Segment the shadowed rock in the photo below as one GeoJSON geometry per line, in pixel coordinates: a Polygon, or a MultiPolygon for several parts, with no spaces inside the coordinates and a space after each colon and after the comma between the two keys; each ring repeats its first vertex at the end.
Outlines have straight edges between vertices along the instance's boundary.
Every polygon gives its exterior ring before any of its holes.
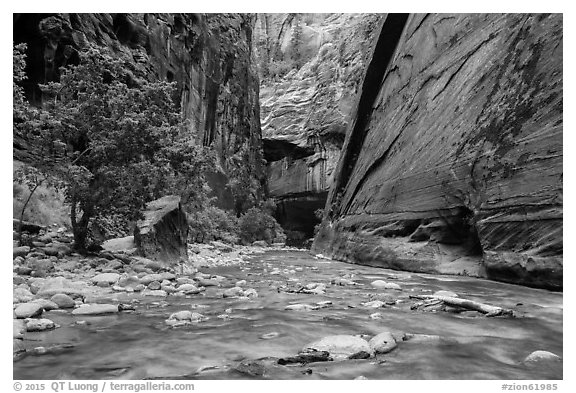
{"type": "Polygon", "coordinates": [[[180,203],[180,197],[176,196],[166,196],[157,200],[148,203],[143,220],[138,221],[134,230],[134,240],[139,253],[141,256],[166,263],[184,261],[188,261],[187,249],[188,225],[186,215],[180,203]]]}

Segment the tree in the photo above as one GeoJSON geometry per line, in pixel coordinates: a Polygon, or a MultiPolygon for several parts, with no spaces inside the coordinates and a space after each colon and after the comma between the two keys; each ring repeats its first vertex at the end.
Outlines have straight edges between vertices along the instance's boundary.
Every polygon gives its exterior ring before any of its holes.
{"type": "Polygon", "coordinates": [[[257,179],[254,178],[251,167],[247,163],[251,162],[250,155],[250,151],[247,145],[243,145],[236,153],[227,158],[226,163],[227,172],[229,179],[227,186],[231,189],[235,205],[234,209],[237,216],[249,209],[249,208],[254,207],[259,199],[259,191],[260,185],[257,179]]]}
{"type": "Polygon", "coordinates": [[[171,192],[177,192],[189,199],[201,199],[205,197],[203,170],[213,162],[211,154],[194,143],[173,101],[174,84],[163,82],[150,82],[134,76],[123,59],[114,58],[99,48],[91,47],[80,54],[80,64],[62,69],[60,81],[40,86],[48,99],[43,103],[48,119],[43,123],[42,132],[49,133],[51,142],[57,141],[68,147],[64,158],[51,168],[51,172],[65,183],[66,200],[70,205],[71,225],[74,233],[75,249],[85,251],[89,225],[92,219],[107,214],[119,214],[130,219],[137,219],[145,203],[171,192]]]}
{"type": "Polygon", "coordinates": [[[301,68],[303,64],[303,60],[302,47],[303,44],[302,39],[303,29],[301,24],[299,15],[294,16],[294,25],[290,42],[291,46],[291,59],[293,60],[294,64],[297,69],[301,68]]]}

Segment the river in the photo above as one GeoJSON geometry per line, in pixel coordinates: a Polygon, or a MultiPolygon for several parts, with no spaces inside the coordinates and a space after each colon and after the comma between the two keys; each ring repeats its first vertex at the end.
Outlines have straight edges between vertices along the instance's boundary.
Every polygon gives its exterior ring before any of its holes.
{"type": "Polygon", "coordinates": [[[534,350],[545,350],[563,356],[563,293],[555,292],[460,276],[442,276],[394,271],[315,258],[303,251],[269,251],[252,257],[247,262],[233,266],[203,268],[202,272],[224,276],[229,287],[239,280],[246,280],[246,288],[255,288],[260,296],[254,299],[222,298],[223,288],[209,287],[201,294],[185,297],[154,298],[125,293],[109,295],[126,304],[138,297],[135,311],[105,316],[74,316],[68,312],[46,311],[45,316],[62,326],[52,331],[27,334],[27,339],[38,340],[44,346],[61,345],[61,350],[35,356],[29,355],[14,362],[14,379],[247,379],[351,379],[361,376],[371,379],[562,379],[562,362],[526,364],[521,361],[534,350]],[[277,358],[295,355],[305,344],[325,336],[341,334],[371,336],[386,331],[438,336],[399,342],[395,350],[375,358],[281,366],[276,363],[277,358]],[[409,309],[415,301],[408,295],[429,294],[439,290],[453,291],[461,297],[515,310],[517,317],[487,317],[475,312],[428,312],[409,309]],[[164,322],[173,312],[192,309],[208,317],[207,321],[185,327],[171,328],[164,322]],[[318,282],[327,284],[326,294],[284,293],[277,288],[297,282],[304,283],[318,282]],[[396,304],[378,309],[361,306],[376,292],[383,292],[400,301],[396,304]],[[292,311],[283,309],[289,304],[302,303],[314,304],[323,301],[332,301],[331,305],[311,311],[292,311]],[[369,283],[378,279],[399,284],[402,290],[375,290],[369,283]],[[329,285],[335,277],[347,277],[361,285],[347,286],[329,285]],[[369,317],[376,312],[380,313],[380,320],[369,317]]]}

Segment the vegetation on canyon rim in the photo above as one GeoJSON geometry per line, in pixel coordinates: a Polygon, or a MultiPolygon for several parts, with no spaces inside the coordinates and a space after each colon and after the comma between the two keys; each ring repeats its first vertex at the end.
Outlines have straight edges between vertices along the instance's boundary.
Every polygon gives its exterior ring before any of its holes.
{"type": "MultiPolygon", "coordinates": [[[[29,104],[19,83],[25,79],[25,45],[16,45],[13,51],[13,108],[14,134],[27,141],[31,150],[31,162],[21,166],[15,173],[15,182],[29,189],[20,214],[21,219],[35,191],[42,186],[62,191],[69,206],[71,225],[77,250],[84,251],[91,240],[91,227],[96,226],[108,228],[115,227],[117,232],[125,231],[128,223],[138,219],[147,202],[168,194],[180,194],[184,205],[189,212],[192,226],[201,229],[203,236],[193,240],[202,241],[216,238],[231,241],[272,240],[281,230],[267,211],[256,207],[258,201],[252,200],[239,204],[251,219],[235,218],[230,213],[214,207],[205,175],[208,170],[213,170],[216,164],[215,155],[211,148],[200,145],[196,142],[174,101],[175,84],[162,81],[150,81],[132,74],[128,62],[121,58],[114,58],[99,48],[91,47],[80,53],[80,64],[61,69],[60,81],[41,85],[43,104],[39,108],[29,104]],[[259,222],[266,222],[261,228],[251,228],[259,222]]],[[[231,186],[238,181],[232,176],[231,186]]]]}

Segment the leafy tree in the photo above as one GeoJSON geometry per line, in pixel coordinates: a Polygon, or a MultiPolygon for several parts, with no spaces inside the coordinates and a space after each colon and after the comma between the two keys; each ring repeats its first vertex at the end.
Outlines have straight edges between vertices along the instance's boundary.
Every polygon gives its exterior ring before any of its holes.
{"type": "Polygon", "coordinates": [[[107,214],[118,214],[131,219],[137,219],[145,203],[172,191],[184,195],[185,199],[202,201],[206,194],[203,175],[204,168],[213,164],[213,155],[197,146],[186,131],[186,126],[172,100],[174,84],[163,82],[151,82],[134,77],[124,60],[113,57],[96,47],[90,47],[80,54],[80,64],[62,70],[60,81],[41,86],[46,98],[44,109],[49,116],[35,132],[42,134],[49,133],[49,141],[61,143],[68,148],[64,156],[50,171],[64,182],[66,197],[71,206],[70,213],[76,248],[81,251],[85,250],[89,226],[92,219],[107,214]]]}

